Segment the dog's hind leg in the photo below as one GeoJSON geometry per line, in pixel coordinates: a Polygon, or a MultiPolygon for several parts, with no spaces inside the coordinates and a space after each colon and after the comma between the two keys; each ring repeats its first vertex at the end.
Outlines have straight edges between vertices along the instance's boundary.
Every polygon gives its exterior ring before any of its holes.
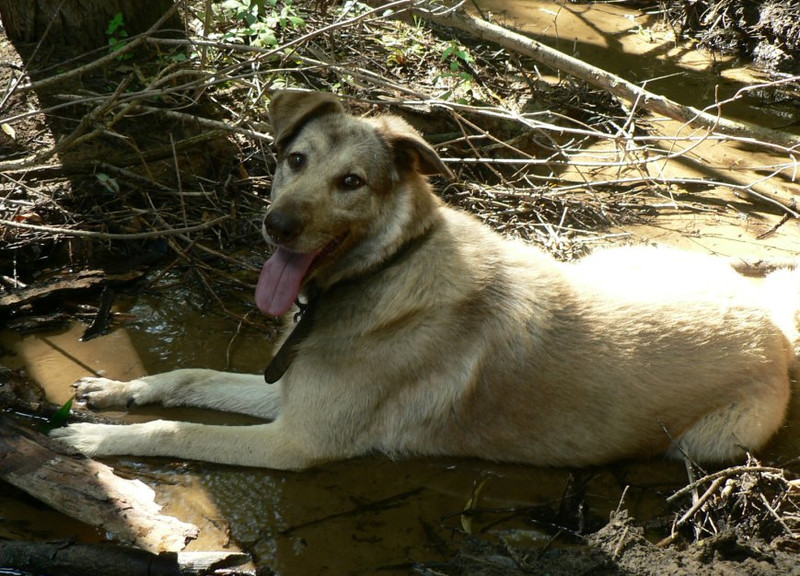
{"type": "Polygon", "coordinates": [[[148,376],[126,382],[90,377],[75,382],[76,398],[94,409],[116,408],[147,404],[161,404],[165,406],[181,406],[205,408],[245,414],[267,419],[275,419],[279,413],[281,405],[281,382],[270,385],[266,384],[262,375],[237,374],[201,369],[182,369],[148,376]]]}
{"type": "Polygon", "coordinates": [[[800,377],[800,269],[783,269],[772,273],[766,278],[761,289],[763,302],[769,311],[772,322],[771,327],[764,327],[764,333],[775,332],[776,339],[771,341],[762,357],[771,359],[769,363],[762,361],[751,366],[752,380],[738,383],[741,388],[732,398],[730,404],[701,418],[680,437],[672,449],[673,455],[680,456],[682,451],[694,460],[704,462],[724,462],[741,457],[744,452],[761,448],[780,427],[785,417],[791,392],[791,377],[800,377]]]}
{"type": "Polygon", "coordinates": [[[780,427],[785,417],[790,393],[790,384],[788,376],[773,376],[770,383],[752,392],[752,396],[740,401],[735,401],[724,407],[702,417],[677,439],[670,450],[669,455],[676,458],[687,457],[692,461],[700,463],[727,463],[742,457],[745,453],[759,449],[764,446],[780,427]]]}

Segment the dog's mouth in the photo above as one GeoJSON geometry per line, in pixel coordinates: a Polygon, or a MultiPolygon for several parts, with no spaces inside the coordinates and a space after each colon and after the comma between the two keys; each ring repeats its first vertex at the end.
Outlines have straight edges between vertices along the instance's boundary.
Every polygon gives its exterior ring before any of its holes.
{"type": "Polygon", "coordinates": [[[314,269],[318,267],[326,258],[340,246],[346,234],[336,238],[319,250],[306,253],[293,252],[278,245],[275,251],[262,268],[255,291],[255,301],[261,313],[278,317],[286,313],[296,301],[305,281],[314,269]]]}

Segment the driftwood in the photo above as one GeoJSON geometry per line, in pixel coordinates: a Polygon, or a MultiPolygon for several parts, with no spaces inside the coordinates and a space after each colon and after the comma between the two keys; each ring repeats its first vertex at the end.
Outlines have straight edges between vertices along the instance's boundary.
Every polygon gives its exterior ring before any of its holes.
{"type": "Polygon", "coordinates": [[[155,503],[153,490],[139,480],[127,480],[114,475],[112,468],[72,452],[43,435],[21,427],[8,417],[0,415],[0,478],[65,514],[113,534],[119,542],[134,545],[151,552],[183,550],[188,540],[198,537],[198,530],[196,526],[182,522],[172,517],[159,514],[160,506],[155,503]]]}
{"type": "MultiPolygon", "coordinates": [[[[251,560],[248,554],[236,551],[206,551],[196,552],[174,551],[160,553],[117,544],[84,544],[72,542],[33,542],[0,540],[0,566],[33,573],[68,576],[202,576],[220,574],[233,576],[253,574],[252,565],[241,566],[251,560]]],[[[52,450],[57,459],[77,460],[90,473],[94,473],[88,461],[81,456],[72,457],[69,449],[29,430],[21,428],[7,418],[0,416],[0,479],[14,473],[22,479],[18,458],[28,458],[29,452],[18,451],[19,444],[26,450],[31,450],[30,442],[35,443],[34,452],[52,450]],[[9,461],[9,446],[15,452],[9,461]]],[[[0,366],[0,410],[11,410],[50,419],[62,410],[60,406],[46,401],[44,393],[22,375],[0,366]]],[[[98,506],[107,505],[111,516],[116,512],[129,516],[130,512],[110,487],[104,485],[98,506]]],[[[186,530],[190,536],[195,532],[193,525],[179,523],[172,518],[158,515],[154,519],[168,529],[186,530]]],[[[78,411],[70,413],[70,420],[106,423],[112,422],[88,411],[78,411]]],[[[113,482],[116,488],[133,486],[136,494],[146,493],[148,489],[139,483],[118,479],[113,482]]],[[[75,498],[74,493],[65,494],[72,489],[60,476],[55,478],[57,484],[44,491],[62,490],[66,498],[75,498]]],[[[82,478],[82,483],[93,483],[102,476],[82,478]]],[[[19,486],[39,499],[40,490],[33,491],[19,486]]],[[[143,524],[136,532],[147,532],[150,528],[143,524]]],[[[91,518],[81,517],[83,521],[94,524],[91,518]]],[[[132,520],[120,517],[120,521],[127,524],[132,520]]],[[[92,493],[84,485],[81,493],[92,493]]],[[[182,542],[178,536],[176,543],[182,548],[182,542]]],[[[130,506],[139,506],[132,498],[130,506]]],[[[75,507],[84,505],[82,499],[75,507]]],[[[87,508],[87,513],[91,513],[92,506],[87,508]]]]}
{"type": "Polygon", "coordinates": [[[771,144],[783,151],[800,147],[800,136],[734,121],[688,106],[682,105],[665,97],[646,90],[613,74],[549,47],[532,39],[471,15],[462,10],[443,10],[425,2],[417,2],[413,7],[414,14],[440,25],[454,28],[468,33],[482,40],[490,41],[515,52],[531,58],[547,66],[564,72],[607,91],[617,97],[637,104],[641,108],[693,126],[726,135],[765,144],[771,144]]]}
{"type": "Polygon", "coordinates": [[[246,574],[250,571],[233,572],[229,569],[249,561],[249,555],[238,552],[167,552],[156,554],[135,548],[106,544],[79,544],[71,542],[34,542],[0,541],[0,566],[40,574],[58,574],[62,576],[201,576],[217,574],[246,574]]]}
{"type": "Polygon", "coordinates": [[[102,270],[87,270],[76,273],[69,274],[49,282],[17,289],[0,296],[0,312],[15,309],[42,299],[66,294],[71,292],[83,290],[110,283],[123,283],[132,281],[141,277],[143,272],[134,270],[123,274],[108,274],[102,270]]]}

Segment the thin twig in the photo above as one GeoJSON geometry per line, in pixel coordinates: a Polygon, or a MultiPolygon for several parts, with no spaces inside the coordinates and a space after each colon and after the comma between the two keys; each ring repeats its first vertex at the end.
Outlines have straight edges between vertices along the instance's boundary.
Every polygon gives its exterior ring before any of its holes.
{"type": "Polygon", "coordinates": [[[691,483],[677,491],[666,499],[669,503],[685,495],[700,486],[709,482],[712,482],[718,478],[724,478],[736,476],[745,473],[758,473],[773,474],[781,478],[784,478],[785,470],[773,467],[761,466],[742,465],[728,468],[707,475],[691,483]]]}
{"type": "Polygon", "coordinates": [[[214,227],[231,218],[231,215],[226,215],[195,225],[175,229],[133,233],[111,233],[78,229],[64,228],[55,226],[37,225],[0,219],[0,225],[56,235],[62,237],[77,237],[90,238],[98,240],[135,240],[170,236],[179,235],[201,231],[214,227]]]}

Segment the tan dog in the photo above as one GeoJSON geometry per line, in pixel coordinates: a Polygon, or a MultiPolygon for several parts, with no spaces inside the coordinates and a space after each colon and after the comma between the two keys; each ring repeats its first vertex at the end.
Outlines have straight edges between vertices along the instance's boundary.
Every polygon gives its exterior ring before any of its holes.
{"type": "Polygon", "coordinates": [[[776,272],[757,288],[721,259],[663,249],[625,248],[605,251],[575,264],[562,264],[536,249],[505,239],[466,214],[448,207],[432,193],[425,175],[448,172],[431,147],[402,120],[392,117],[361,119],[346,115],[337,99],[328,94],[287,91],[275,94],[270,108],[279,160],[264,228],[275,249],[259,280],[255,301],[266,314],[281,315],[299,298],[309,300],[307,313],[268,369],[269,385],[261,377],[187,369],[125,382],[88,378],[77,383],[79,398],[98,408],[158,402],[168,406],[188,405],[257,415],[273,422],[251,426],[218,426],[162,421],[125,426],[76,424],[52,434],[90,455],[137,454],[287,469],[371,453],[469,456],[542,465],[580,466],[664,452],[682,452],[699,461],[724,461],[761,447],[782,424],[790,393],[790,368],[797,352],[800,273],[776,272]]]}

